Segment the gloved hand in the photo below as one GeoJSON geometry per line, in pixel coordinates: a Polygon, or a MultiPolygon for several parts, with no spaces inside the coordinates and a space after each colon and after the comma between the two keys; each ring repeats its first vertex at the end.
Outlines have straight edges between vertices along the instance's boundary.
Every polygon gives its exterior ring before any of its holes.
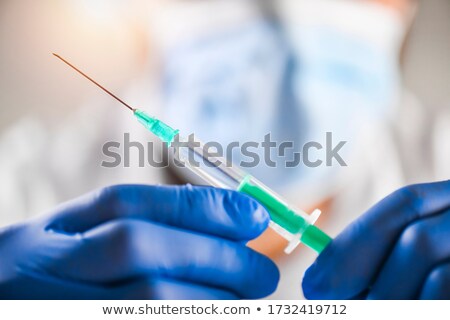
{"type": "Polygon", "coordinates": [[[385,299],[450,299],[450,181],[416,185],[403,188],[386,197],[348,227],[326,248],[306,273],[303,282],[304,295],[310,299],[348,299],[352,298],[385,299]]]}
{"type": "Polygon", "coordinates": [[[178,187],[134,185],[126,185],[107,188],[80,198],[61,206],[48,216],[0,230],[0,299],[215,299],[260,298],[270,294],[276,287],[279,276],[278,270],[271,260],[245,246],[245,242],[258,236],[268,225],[269,217],[266,211],[253,199],[236,192],[205,187],[182,186],[178,187]]]}

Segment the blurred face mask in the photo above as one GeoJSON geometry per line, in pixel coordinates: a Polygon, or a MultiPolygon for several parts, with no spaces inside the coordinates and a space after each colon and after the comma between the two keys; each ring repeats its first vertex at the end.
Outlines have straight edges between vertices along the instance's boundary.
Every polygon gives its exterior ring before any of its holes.
{"type": "MultiPolygon", "coordinates": [[[[298,151],[307,141],[315,141],[325,145],[325,132],[332,132],[334,141],[348,141],[340,156],[344,158],[350,152],[355,135],[369,124],[384,119],[395,104],[399,88],[398,56],[405,28],[397,15],[384,7],[367,2],[355,1],[311,1],[293,0],[280,2],[277,22],[269,21],[262,16],[254,15],[244,23],[221,24],[217,29],[210,25],[209,30],[215,30],[206,36],[192,37],[190,41],[178,43],[167,50],[165,58],[164,79],[164,106],[167,118],[185,132],[195,132],[197,136],[206,141],[217,141],[225,145],[233,141],[252,141],[261,142],[266,134],[270,132],[275,142],[293,141],[298,151]]],[[[258,167],[247,169],[261,180],[279,189],[288,188],[307,189],[316,194],[323,194],[339,167],[320,166],[315,168],[308,168],[301,164],[294,168],[286,168],[285,162],[290,156],[288,152],[282,159],[274,154],[275,168],[269,167],[262,161],[258,167]]],[[[323,149],[321,155],[310,152],[310,159],[323,158],[323,149]]],[[[235,154],[235,162],[241,160],[242,156],[235,154]]]]}

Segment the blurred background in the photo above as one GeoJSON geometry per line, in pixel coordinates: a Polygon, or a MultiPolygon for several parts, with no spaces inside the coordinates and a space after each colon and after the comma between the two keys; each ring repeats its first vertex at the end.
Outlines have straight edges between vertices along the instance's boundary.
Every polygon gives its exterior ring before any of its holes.
{"type": "MultiPolygon", "coordinates": [[[[98,92],[92,87],[70,75],[53,60],[49,53],[53,50],[59,51],[83,66],[101,79],[108,79],[108,83],[113,89],[122,86],[138,72],[149,45],[142,24],[151,24],[148,19],[158,19],[161,9],[176,1],[135,1],[127,2],[118,0],[110,1],[103,0],[93,1],[42,1],[38,2],[23,0],[13,1],[1,0],[1,45],[0,52],[1,73],[0,84],[1,124],[3,128],[23,115],[33,111],[33,106],[39,105],[47,110],[64,109],[70,110],[70,106],[77,106],[91,95],[98,96],[98,92]]],[[[408,86],[424,104],[434,106],[442,105],[450,99],[449,85],[450,69],[450,62],[448,58],[450,49],[450,3],[444,0],[419,1],[419,8],[405,49],[402,67],[405,82],[408,86]]]]}
{"type": "MultiPolygon", "coordinates": [[[[153,139],[133,122],[126,110],[52,56],[52,52],[59,53],[134,106],[139,106],[184,130],[195,131],[204,140],[215,140],[224,143],[236,140],[261,140],[265,133],[272,132],[278,141],[289,139],[299,143],[323,137],[323,132],[332,131],[338,139],[348,140],[347,167],[312,170],[254,168],[254,174],[304,209],[319,207],[324,211],[320,226],[333,235],[384,195],[405,184],[450,178],[450,2],[446,0],[409,1],[405,0],[310,0],[251,1],[223,0],[76,0],[0,0],[0,225],[14,223],[51,209],[56,204],[108,184],[127,183],[169,183],[194,182],[182,172],[145,167],[140,169],[133,160],[131,166],[111,169],[101,167],[103,144],[108,141],[123,141],[123,132],[130,132],[132,139],[144,143],[153,139]]],[[[280,289],[272,298],[301,298],[300,284],[303,271],[314,259],[314,255],[302,249],[289,257],[280,255],[284,243],[269,233],[252,246],[278,260],[282,271],[280,289]]]]}

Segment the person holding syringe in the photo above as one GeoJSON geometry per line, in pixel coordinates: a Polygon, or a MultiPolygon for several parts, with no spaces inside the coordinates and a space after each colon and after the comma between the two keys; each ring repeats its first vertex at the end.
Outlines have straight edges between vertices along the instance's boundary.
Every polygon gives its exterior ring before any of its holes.
{"type": "MultiPolygon", "coordinates": [[[[48,215],[2,230],[0,236],[2,263],[1,267],[0,296],[14,298],[174,298],[259,298],[271,293],[277,284],[279,273],[272,261],[248,248],[243,243],[258,236],[269,224],[268,208],[251,197],[236,192],[205,187],[166,187],[129,185],[109,187],[57,208],[48,215]],[[15,273],[16,267],[20,267],[22,273],[15,273]]],[[[389,295],[394,298],[446,298],[447,268],[445,262],[449,255],[445,245],[425,258],[415,259],[423,250],[423,238],[438,242],[448,229],[448,204],[449,182],[404,188],[377,204],[324,248],[316,263],[306,274],[303,285],[306,298],[385,298],[389,295]],[[422,261],[409,270],[415,274],[397,272],[403,264],[418,260],[422,261]],[[358,261],[364,259],[364,269],[358,261]],[[407,283],[399,274],[407,278],[407,283]]],[[[202,128],[190,122],[195,132],[202,136],[202,128]]],[[[165,122],[180,121],[167,116],[165,122]]],[[[182,73],[171,77],[182,80],[182,73]]],[[[190,108],[188,112],[195,114],[195,109],[190,108]]]]}

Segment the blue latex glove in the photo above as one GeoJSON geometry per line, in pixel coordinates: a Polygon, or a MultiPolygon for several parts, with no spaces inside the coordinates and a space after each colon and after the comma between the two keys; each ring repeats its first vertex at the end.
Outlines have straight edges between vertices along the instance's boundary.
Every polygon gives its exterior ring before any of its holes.
{"type": "Polygon", "coordinates": [[[258,236],[268,225],[269,215],[256,201],[240,193],[212,188],[187,186],[175,187],[132,185],[107,188],[63,205],[48,216],[0,230],[0,298],[29,299],[213,299],[259,298],[269,295],[276,287],[279,276],[278,270],[271,260],[245,246],[245,242],[258,236]]]}
{"type": "Polygon", "coordinates": [[[450,299],[450,181],[416,185],[403,188],[390,195],[370,209],[367,213],[353,223],[330,244],[307,271],[303,283],[305,297],[312,299],[342,299],[357,298],[380,299],[450,299]]]}

